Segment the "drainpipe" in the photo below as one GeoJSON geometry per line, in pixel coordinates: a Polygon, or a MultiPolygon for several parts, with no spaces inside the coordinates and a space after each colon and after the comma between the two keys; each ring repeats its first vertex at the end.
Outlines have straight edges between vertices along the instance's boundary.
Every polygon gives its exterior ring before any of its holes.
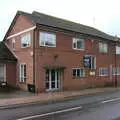
{"type": "Polygon", "coordinates": [[[115,79],[115,87],[117,87],[117,69],[116,56],[116,43],[115,46],[115,51],[114,55],[115,65],[116,72],[115,79]]]}
{"type": "Polygon", "coordinates": [[[33,32],[33,84],[35,87],[35,92],[36,92],[35,79],[35,47],[36,35],[36,27],[33,32]]]}

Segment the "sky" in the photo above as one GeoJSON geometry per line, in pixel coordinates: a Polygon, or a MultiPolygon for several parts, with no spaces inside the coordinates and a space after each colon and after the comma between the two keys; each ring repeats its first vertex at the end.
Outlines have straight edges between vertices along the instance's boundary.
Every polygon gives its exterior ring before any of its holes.
{"type": "Polygon", "coordinates": [[[25,12],[32,13],[32,11],[36,11],[47,14],[57,17],[65,19],[82,24],[86,25],[91,26],[100,30],[111,35],[120,37],[120,0],[0,0],[0,41],[2,40],[6,33],[17,11],[20,10],[25,12]]]}

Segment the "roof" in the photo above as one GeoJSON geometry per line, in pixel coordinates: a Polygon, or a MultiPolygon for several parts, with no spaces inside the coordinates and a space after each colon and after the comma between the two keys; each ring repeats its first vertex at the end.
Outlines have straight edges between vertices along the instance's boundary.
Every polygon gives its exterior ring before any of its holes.
{"type": "Polygon", "coordinates": [[[1,61],[4,62],[9,62],[9,61],[13,62],[17,61],[16,57],[13,55],[6,45],[2,42],[0,42],[0,63],[1,61]]]}
{"type": "Polygon", "coordinates": [[[31,13],[27,13],[22,11],[18,11],[16,14],[16,15],[13,20],[13,21],[10,26],[7,33],[6,34],[4,38],[4,41],[6,37],[8,32],[10,31],[16,20],[16,19],[19,15],[23,15],[25,16],[32,21],[33,24],[38,25],[36,24],[43,25],[47,26],[61,29],[66,30],[72,31],[73,32],[77,32],[79,33],[88,35],[101,38],[108,40],[110,40],[114,41],[115,37],[105,33],[95,28],[88,26],[73,22],[69,21],[64,19],[58,18],[48,15],[34,11],[31,13]]]}
{"type": "Polygon", "coordinates": [[[58,18],[48,15],[34,11],[33,10],[32,14],[23,12],[22,11],[18,11],[18,13],[26,16],[35,24],[45,25],[49,26],[63,29],[72,31],[81,33],[94,36],[102,38],[109,40],[114,40],[115,38],[115,37],[105,33],[95,28],[88,26],[73,22],[69,21],[64,19],[58,18]]]}

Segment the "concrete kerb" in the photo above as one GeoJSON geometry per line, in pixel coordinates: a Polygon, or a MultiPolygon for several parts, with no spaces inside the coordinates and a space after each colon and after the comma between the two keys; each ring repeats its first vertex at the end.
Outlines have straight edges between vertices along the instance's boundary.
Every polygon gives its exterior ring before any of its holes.
{"type": "Polygon", "coordinates": [[[21,108],[25,106],[34,105],[41,104],[39,105],[51,104],[59,102],[63,102],[69,100],[77,99],[79,97],[85,96],[89,96],[96,95],[96,94],[105,92],[106,93],[118,91],[120,90],[120,88],[115,88],[117,89],[108,89],[104,91],[103,89],[103,91],[99,91],[98,93],[98,91],[93,93],[82,94],[72,95],[66,96],[59,98],[52,99],[48,100],[38,100],[31,102],[20,103],[8,105],[0,105],[0,110],[4,109],[8,109],[19,108],[17,107],[21,108]]]}

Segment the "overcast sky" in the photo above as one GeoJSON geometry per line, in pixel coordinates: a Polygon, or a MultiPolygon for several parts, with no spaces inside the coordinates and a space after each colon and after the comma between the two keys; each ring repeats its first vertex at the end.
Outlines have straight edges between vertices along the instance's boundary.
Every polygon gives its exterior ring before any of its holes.
{"type": "Polygon", "coordinates": [[[107,33],[112,35],[116,35],[120,36],[120,0],[0,0],[0,40],[2,40],[6,33],[18,9],[19,10],[27,12],[32,13],[32,11],[37,11],[43,13],[52,15],[58,17],[66,19],[79,23],[87,25],[92,26],[107,33]]]}

